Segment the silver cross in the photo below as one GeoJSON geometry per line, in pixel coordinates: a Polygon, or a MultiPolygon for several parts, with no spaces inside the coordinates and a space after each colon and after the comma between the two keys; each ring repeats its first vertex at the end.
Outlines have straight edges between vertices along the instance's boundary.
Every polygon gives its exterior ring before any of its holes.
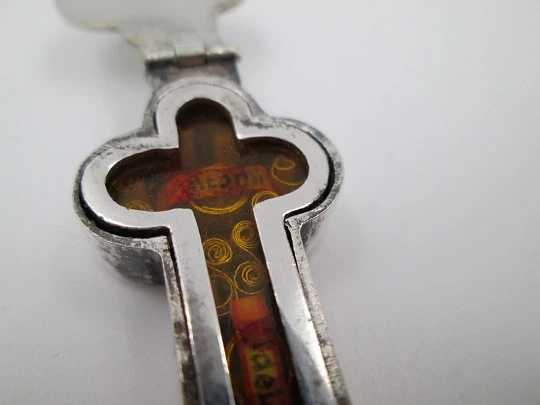
{"type": "MultiPolygon", "coordinates": [[[[163,85],[155,91],[147,110],[142,128],[122,137],[112,140],[94,152],[81,166],[75,183],[74,198],[75,208],[83,224],[92,232],[104,256],[120,273],[139,282],[152,284],[165,281],[175,334],[178,363],[185,404],[235,404],[235,396],[229,375],[226,350],[223,340],[198,224],[191,208],[177,208],[152,212],[124,207],[112,198],[108,188],[109,179],[123,162],[151,151],[176,151],[180,148],[176,118],[179,112],[194,101],[203,100],[220,106],[230,116],[238,142],[267,140],[299,150],[307,163],[308,173],[304,183],[289,194],[253,204],[253,212],[277,309],[294,368],[300,395],[304,404],[347,404],[349,400],[338,362],[335,357],[309,271],[304,247],[316,232],[327,209],[332,205],[341,187],[343,172],[339,155],[329,140],[316,130],[302,123],[267,116],[235,80],[234,63],[235,52],[217,39],[215,21],[217,13],[234,5],[236,1],[185,0],[181,1],[153,0],[125,1],[99,0],[95,2],[58,0],[58,6],[69,20],[84,27],[113,29],[140,48],[151,76],[161,76],[163,66],[174,73],[156,81],[163,85]]],[[[268,396],[260,395],[251,401],[256,404],[272,403],[268,396]]]]}

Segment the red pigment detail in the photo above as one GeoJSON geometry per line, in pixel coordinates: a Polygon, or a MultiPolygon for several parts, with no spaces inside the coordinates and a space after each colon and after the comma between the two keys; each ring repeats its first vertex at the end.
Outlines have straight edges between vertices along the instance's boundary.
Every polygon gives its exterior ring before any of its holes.
{"type": "Polygon", "coordinates": [[[262,405],[290,405],[290,400],[286,378],[279,350],[277,333],[270,313],[262,294],[230,301],[230,312],[236,336],[236,345],[244,378],[244,386],[247,404],[262,405]]]}
{"type": "Polygon", "coordinates": [[[165,185],[162,192],[166,199],[167,207],[171,207],[181,202],[203,200],[207,198],[221,197],[239,195],[245,194],[250,191],[266,190],[273,191],[272,184],[267,169],[262,166],[254,165],[255,166],[222,168],[209,168],[197,170],[187,173],[177,175],[170,179],[165,185]]]}

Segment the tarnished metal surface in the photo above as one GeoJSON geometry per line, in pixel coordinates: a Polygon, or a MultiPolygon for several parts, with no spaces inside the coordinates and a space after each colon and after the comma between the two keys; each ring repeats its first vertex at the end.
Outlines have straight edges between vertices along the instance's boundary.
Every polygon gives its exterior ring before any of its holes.
{"type": "Polygon", "coordinates": [[[226,365],[223,360],[223,350],[217,321],[197,334],[196,329],[215,317],[215,309],[209,307],[194,316],[192,306],[201,301],[213,302],[205,264],[201,257],[196,225],[190,221],[188,210],[154,213],[133,213],[113,202],[107,194],[104,180],[109,169],[121,158],[148,149],[177,147],[176,128],[170,118],[184,103],[194,98],[204,98],[218,102],[230,112],[239,138],[262,137],[280,138],[297,146],[306,154],[310,173],[305,185],[291,194],[258,204],[255,208],[255,215],[265,252],[277,303],[294,361],[302,395],[306,403],[320,404],[347,403],[347,395],[325,326],[305,257],[304,245],[316,232],[326,210],[334,201],[342,182],[342,166],[336,151],[326,138],[311,128],[295,121],[268,117],[237,84],[220,78],[188,77],[160,89],[149,104],[144,125],[140,130],[107,143],[90,157],[81,168],[75,188],[75,205],[82,222],[94,233],[105,256],[123,275],[136,281],[151,284],[166,280],[176,337],[179,366],[187,403],[194,403],[196,397],[205,397],[211,402],[213,387],[220,387],[219,383],[210,384],[212,374],[205,367],[216,360],[221,366],[210,366],[214,372],[221,367],[218,380],[226,380],[226,365]],[[171,242],[177,255],[187,249],[195,253],[194,259],[171,258],[171,242]],[[197,392],[189,392],[189,379],[193,375],[198,387],[197,392]],[[186,292],[196,297],[191,302],[186,292]],[[210,351],[208,344],[219,347],[210,351]],[[205,342],[204,337],[210,338],[213,343],[205,342]],[[196,283],[188,282],[195,275],[196,283]],[[193,230],[186,232],[186,226],[193,230]],[[195,243],[192,248],[185,246],[195,243]],[[158,128],[154,128],[154,118],[158,128]]]}
{"type": "Polygon", "coordinates": [[[57,0],[60,9],[71,22],[87,27],[113,29],[139,47],[147,64],[149,80],[155,92],[146,110],[142,129],[105,143],[82,164],[75,184],[74,199],[76,211],[84,225],[91,231],[106,261],[124,277],[145,284],[165,283],[174,329],[181,386],[186,404],[233,404],[234,400],[227,361],[198,227],[193,212],[187,208],[156,212],[130,210],[116,203],[107,192],[106,181],[112,168],[123,159],[145,151],[174,149],[179,147],[175,116],[181,107],[194,100],[208,100],[219,104],[229,112],[238,140],[269,139],[291,145],[302,152],[309,168],[306,181],[291,193],[258,203],[252,208],[280,319],[290,351],[299,389],[305,404],[348,404],[347,392],[330,342],[303,248],[316,233],[326,211],[334,201],[341,187],[343,173],[340,159],[332,144],[321,134],[309,126],[292,120],[273,118],[266,115],[240,87],[235,64],[236,53],[217,39],[215,19],[219,11],[237,4],[237,0],[159,0],[105,1],[57,0]]]}

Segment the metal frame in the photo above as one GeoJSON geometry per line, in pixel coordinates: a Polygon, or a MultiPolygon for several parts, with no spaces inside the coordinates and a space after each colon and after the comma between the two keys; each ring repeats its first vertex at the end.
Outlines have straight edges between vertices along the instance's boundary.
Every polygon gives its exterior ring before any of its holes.
{"type": "Polygon", "coordinates": [[[91,155],[81,167],[75,184],[74,201],[76,210],[83,224],[95,235],[99,246],[108,262],[126,277],[147,284],[155,284],[165,281],[174,326],[180,375],[186,403],[217,404],[234,403],[217,316],[202,247],[193,213],[188,208],[149,213],[129,210],[115,203],[106,190],[105,179],[115,164],[126,157],[149,150],[179,148],[175,116],[183,104],[195,99],[208,99],[221,105],[230,113],[238,139],[273,138],[293,144],[304,153],[309,167],[308,178],[300,188],[292,193],[256,204],[254,212],[277,304],[292,356],[302,396],[306,404],[342,404],[350,402],[328,334],[307,264],[304,246],[316,232],[326,211],[334,201],[342,184],[343,172],[340,158],[332,144],[320,133],[308,126],[295,121],[268,117],[236,83],[221,78],[194,75],[164,86],[157,91],[148,106],[143,125],[140,130],[108,142],[91,155]]]}

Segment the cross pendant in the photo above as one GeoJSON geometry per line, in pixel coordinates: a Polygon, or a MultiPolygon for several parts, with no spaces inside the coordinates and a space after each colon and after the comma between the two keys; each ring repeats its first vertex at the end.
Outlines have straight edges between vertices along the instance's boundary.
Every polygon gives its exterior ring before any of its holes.
{"type": "Polygon", "coordinates": [[[327,209],[334,202],[342,182],[342,167],[336,150],[323,135],[306,125],[293,121],[268,117],[238,85],[233,56],[227,52],[185,65],[186,53],[160,59],[156,66],[155,51],[147,64],[150,77],[157,86],[142,128],[126,136],[112,140],[92,154],[82,165],[76,180],[74,196],[75,208],[82,222],[94,235],[107,260],[124,276],[146,284],[165,283],[173,322],[181,384],[185,404],[347,404],[349,400],[317,300],[303,247],[314,234],[327,209]]]}

